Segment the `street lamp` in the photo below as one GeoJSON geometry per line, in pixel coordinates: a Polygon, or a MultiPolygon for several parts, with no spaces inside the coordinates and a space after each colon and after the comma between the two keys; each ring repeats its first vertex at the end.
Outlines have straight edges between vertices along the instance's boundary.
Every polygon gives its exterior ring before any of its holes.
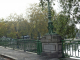
{"type": "Polygon", "coordinates": [[[45,0],[48,1],[48,20],[49,18],[48,23],[48,32],[49,34],[53,34],[53,22],[51,20],[51,12],[50,5],[50,1],[49,0],[45,0]]]}

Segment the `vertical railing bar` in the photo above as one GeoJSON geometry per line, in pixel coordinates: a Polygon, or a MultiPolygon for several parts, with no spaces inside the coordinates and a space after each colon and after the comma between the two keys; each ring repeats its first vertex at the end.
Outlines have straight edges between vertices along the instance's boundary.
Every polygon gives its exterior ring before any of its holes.
{"type": "MultiPolygon", "coordinates": [[[[77,44],[77,51],[78,49],[78,42],[77,44]]],[[[77,55],[77,57],[78,57],[78,56],[77,55]]]]}
{"type": "Polygon", "coordinates": [[[73,43],[72,45],[72,57],[73,55],[73,43]]]}
{"type": "Polygon", "coordinates": [[[76,56],[76,42],[75,44],[75,58],[76,56]]]}
{"type": "Polygon", "coordinates": [[[67,55],[68,53],[68,42],[67,44],[67,55]]]}
{"type": "Polygon", "coordinates": [[[64,42],[64,51],[66,54],[66,46],[64,42]]]}
{"type": "MultiPolygon", "coordinates": [[[[78,58],[79,56],[79,47],[78,49],[78,58]]],[[[78,43],[79,45],[79,42],[78,43]]]]}
{"type": "Polygon", "coordinates": [[[67,44],[65,42],[65,53],[66,55],[67,44]]]}
{"type": "Polygon", "coordinates": [[[25,40],[23,40],[23,49],[25,53],[25,40]]]}
{"type": "Polygon", "coordinates": [[[70,52],[70,57],[71,55],[71,50],[70,45],[71,47],[71,41],[69,46],[70,52]]]}

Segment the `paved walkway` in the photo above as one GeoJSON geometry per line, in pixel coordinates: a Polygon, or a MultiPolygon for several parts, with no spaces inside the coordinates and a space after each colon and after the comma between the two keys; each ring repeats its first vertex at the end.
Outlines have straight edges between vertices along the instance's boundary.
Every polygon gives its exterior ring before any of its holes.
{"type": "MultiPolygon", "coordinates": [[[[56,58],[52,58],[52,59],[38,55],[36,53],[26,52],[19,50],[14,50],[10,48],[5,48],[1,46],[0,47],[0,54],[13,58],[16,60],[76,60],[78,59],[72,59],[68,58],[62,59],[58,58],[60,59],[56,58]]],[[[80,60],[79,58],[78,60],[79,60],[80,60]]]]}

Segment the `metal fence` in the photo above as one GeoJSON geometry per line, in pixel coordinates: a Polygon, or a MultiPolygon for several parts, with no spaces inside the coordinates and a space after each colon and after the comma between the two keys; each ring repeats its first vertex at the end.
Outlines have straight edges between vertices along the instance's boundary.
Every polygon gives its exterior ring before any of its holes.
{"type": "Polygon", "coordinates": [[[77,40],[62,40],[62,47],[63,53],[63,57],[76,57],[80,58],[80,40],[76,41],[77,40]]]}
{"type": "Polygon", "coordinates": [[[8,47],[15,49],[24,50],[24,53],[26,51],[38,53],[36,54],[40,55],[42,51],[42,42],[41,44],[40,40],[31,40],[27,39],[29,40],[25,39],[0,39],[0,46],[4,46],[5,48],[8,47]]]}

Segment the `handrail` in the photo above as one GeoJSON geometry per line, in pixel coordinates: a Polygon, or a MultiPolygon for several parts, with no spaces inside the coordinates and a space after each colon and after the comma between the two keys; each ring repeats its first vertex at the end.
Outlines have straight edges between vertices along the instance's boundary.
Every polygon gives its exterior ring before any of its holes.
{"type": "Polygon", "coordinates": [[[80,42],[80,40],[60,40],[63,41],[69,41],[80,42]]]}

